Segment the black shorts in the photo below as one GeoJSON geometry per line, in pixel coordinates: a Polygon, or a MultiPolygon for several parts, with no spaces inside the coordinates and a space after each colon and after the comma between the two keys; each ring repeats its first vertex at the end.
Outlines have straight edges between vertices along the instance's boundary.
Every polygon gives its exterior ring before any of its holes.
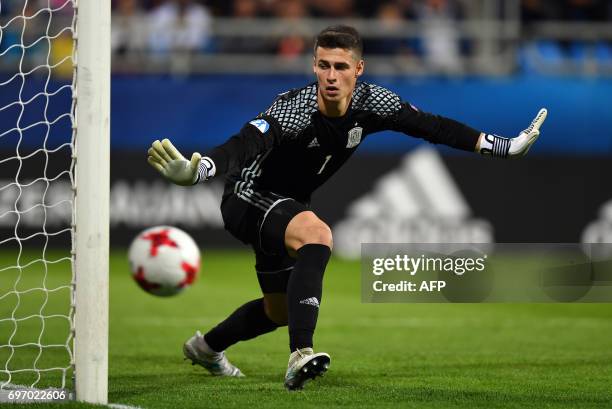
{"type": "Polygon", "coordinates": [[[308,206],[291,198],[287,198],[270,192],[251,192],[247,194],[231,194],[225,197],[221,206],[221,210],[226,230],[244,243],[251,245],[254,250],[256,258],[255,268],[262,293],[285,293],[289,277],[296,260],[288,255],[285,245],[285,232],[288,225],[294,216],[304,211],[310,210],[308,206]]]}

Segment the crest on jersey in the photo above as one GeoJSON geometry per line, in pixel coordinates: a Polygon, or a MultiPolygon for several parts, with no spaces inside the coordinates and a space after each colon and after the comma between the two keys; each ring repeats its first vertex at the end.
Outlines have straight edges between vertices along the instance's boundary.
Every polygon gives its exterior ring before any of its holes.
{"type": "Polygon", "coordinates": [[[358,146],[361,141],[362,134],[363,128],[361,127],[355,127],[349,131],[348,134],[348,141],[346,147],[347,148],[352,148],[358,146]]]}
{"type": "Polygon", "coordinates": [[[268,130],[270,126],[268,122],[266,120],[262,119],[257,119],[250,122],[249,123],[254,126],[262,133],[266,133],[268,130]]]}

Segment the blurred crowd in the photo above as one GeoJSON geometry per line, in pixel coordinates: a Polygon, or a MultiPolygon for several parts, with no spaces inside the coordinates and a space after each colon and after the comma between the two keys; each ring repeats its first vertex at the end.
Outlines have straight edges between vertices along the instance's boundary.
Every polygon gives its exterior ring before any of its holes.
{"type": "Polygon", "coordinates": [[[113,0],[113,48],[115,53],[131,55],[145,49],[147,53],[162,56],[169,52],[200,52],[234,54],[262,53],[276,55],[289,59],[310,52],[313,30],[305,25],[303,18],[326,18],[330,19],[355,17],[372,18],[379,22],[380,32],[389,36],[365,37],[365,47],[368,54],[405,55],[417,54],[431,56],[437,65],[451,69],[463,47],[459,41],[453,23],[465,16],[464,1],[456,0],[392,0],[382,1],[356,0],[213,0],[113,0]],[[273,28],[264,36],[226,35],[215,38],[212,34],[213,19],[218,17],[247,19],[254,18],[274,18],[289,23],[291,29],[276,33],[273,28]],[[417,20],[427,22],[426,28],[419,37],[409,38],[394,35],[403,21],[417,20]]]}
{"type": "Polygon", "coordinates": [[[521,0],[521,19],[526,23],[550,20],[561,21],[608,21],[612,20],[612,3],[608,0],[564,0],[560,1],[548,0],[521,0]]]}
{"type": "MultiPolygon", "coordinates": [[[[603,22],[612,21],[612,0],[329,0],[112,0],[112,48],[114,56],[132,58],[144,55],[161,58],[180,53],[187,55],[207,53],[276,55],[289,59],[309,53],[314,29],[306,25],[305,18],[366,18],[375,23],[375,35],[363,36],[367,55],[394,55],[419,56],[428,66],[440,71],[459,72],[461,57],[473,55],[479,44],[471,37],[464,36],[458,25],[461,21],[473,19],[521,19],[527,35],[531,32],[528,28],[542,21],[582,21],[603,22]],[[264,19],[272,18],[287,23],[282,31],[275,31],[273,24],[267,33],[259,30],[257,36],[225,31],[224,35],[215,35],[213,23],[223,24],[221,18],[264,19]],[[402,31],[405,22],[418,22],[418,31],[409,36],[402,31]],[[509,10],[514,10],[512,16],[505,15],[509,10]]],[[[36,15],[41,8],[51,7],[58,14],[72,15],[72,0],[0,0],[0,26],[16,14],[36,15]]],[[[23,35],[20,22],[4,27],[4,36],[0,38],[0,53],[30,34],[33,39],[40,35],[31,28],[37,24],[35,19],[29,21],[23,35]]],[[[71,45],[70,33],[65,33],[52,41],[64,44],[67,51],[71,45]]],[[[610,43],[606,39],[603,50],[612,57],[610,43]]],[[[40,28],[47,27],[46,21],[41,21],[40,28]]],[[[39,17],[46,19],[43,12],[39,17]]]]}
{"type": "MultiPolygon", "coordinates": [[[[244,53],[275,53],[288,56],[302,54],[308,50],[311,39],[303,33],[310,32],[301,26],[300,20],[307,17],[316,18],[373,18],[380,22],[380,31],[392,33],[403,21],[417,21],[427,23],[421,37],[409,39],[390,36],[386,39],[366,39],[367,54],[397,54],[464,53],[470,49],[468,42],[462,42],[453,26],[455,22],[471,17],[477,18],[482,17],[483,0],[388,0],[382,1],[360,0],[113,0],[113,49],[118,53],[146,49],[155,53],[163,53],[169,50],[189,50],[209,52],[244,53]],[[224,36],[220,41],[212,38],[211,25],[215,17],[254,18],[277,18],[291,22],[294,26],[293,34],[289,35],[285,33],[278,39],[272,32],[269,39],[224,36]],[[142,24],[149,25],[147,30],[142,24]]],[[[520,16],[526,24],[543,20],[566,20],[593,21],[612,20],[612,2],[605,0],[521,0],[520,16]]],[[[508,0],[498,0],[500,14],[508,0]]]]}
{"type": "MultiPolygon", "coordinates": [[[[191,0],[187,1],[171,0],[113,0],[113,9],[118,12],[126,3],[144,12],[153,12],[161,7],[167,7],[167,3],[179,3],[205,9],[210,15],[228,17],[286,17],[293,18],[297,17],[332,18],[358,17],[369,18],[378,15],[391,5],[397,8],[404,18],[413,19],[418,18],[419,10],[422,6],[435,8],[444,7],[458,8],[482,5],[483,0],[386,0],[382,1],[364,0],[191,0]]],[[[612,11],[612,6],[608,0],[520,0],[523,16],[526,20],[539,19],[572,20],[602,20],[609,19],[612,11]]]]}

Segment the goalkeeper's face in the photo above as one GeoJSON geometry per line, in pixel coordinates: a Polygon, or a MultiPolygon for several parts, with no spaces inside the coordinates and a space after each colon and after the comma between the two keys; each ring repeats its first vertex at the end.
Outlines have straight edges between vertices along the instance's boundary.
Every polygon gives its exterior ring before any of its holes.
{"type": "Polygon", "coordinates": [[[364,68],[364,61],[352,51],[340,48],[335,48],[331,49],[318,47],[314,57],[314,72],[317,77],[320,95],[325,100],[329,102],[340,102],[344,100],[350,99],[358,77],[362,75],[364,68]]]}

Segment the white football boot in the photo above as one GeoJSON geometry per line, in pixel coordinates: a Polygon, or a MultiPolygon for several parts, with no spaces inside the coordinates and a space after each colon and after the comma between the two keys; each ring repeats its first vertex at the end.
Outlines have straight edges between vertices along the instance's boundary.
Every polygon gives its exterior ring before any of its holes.
{"type": "Polygon", "coordinates": [[[231,364],[223,352],[214,352],[206,343],[202,334],[198,330],[195,335],[185,342],[183,346],[183,351],[185,358],[191,360],[193,365],[200,365],[209,371],[213,376],[221,376],[244,377],[243,373],[238,368],[231,364]]]}
{"type": "Polygon", "coordinates": [[[284,385],[289,390],[297,390],[302,389],[304,384],[308,381],[324,374],[329,367],[331,359],[327,353],[314,353],[312,348],[305,348],[297,350],[290,355],[284,385]]]}

